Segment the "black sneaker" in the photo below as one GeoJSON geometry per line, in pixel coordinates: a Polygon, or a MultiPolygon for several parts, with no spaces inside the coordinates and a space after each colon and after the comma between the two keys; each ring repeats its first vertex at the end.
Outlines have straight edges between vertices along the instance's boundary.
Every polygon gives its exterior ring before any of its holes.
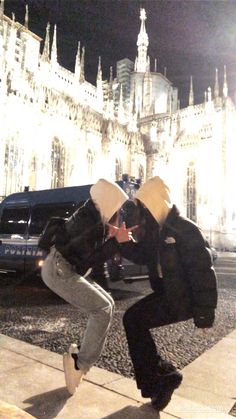
{"type": "Polygon", "coordinates": [[[175,388],[170,389],[166,390],[164,389],[160,390],[159,394],[156,396],[152,397],[151,402],[152,407],[158,411],[162,411],[168,405],[170,401],[175,388]]]}
{"type": "Polygon", "coordinates": [[[162,375],[158,383],[158,385],[156,390],[156,394],[151,397],[151,403],[154,408],[159,411],[163,410],[168,404],[170,401],[173,393],[176,388],[178,388],[182,381],[182,374],[177,371],[164,375],[162,375]]]}
{"type": "Polygon", "coordinates": [[[142,397],[146,398],[150,398],[154,397],[159,394],[159,392],[163,387],[166,389],[171,388],[169,389],[176,388],[181,384],[181,382],[183,377],[181,373],[176,370],[175,370],[170,373],[166,374],[159,374],[154,377],[153,378],[152,383],[148,382],[147,382],[142,386],[141,387],[141,391],[142,397]]]}

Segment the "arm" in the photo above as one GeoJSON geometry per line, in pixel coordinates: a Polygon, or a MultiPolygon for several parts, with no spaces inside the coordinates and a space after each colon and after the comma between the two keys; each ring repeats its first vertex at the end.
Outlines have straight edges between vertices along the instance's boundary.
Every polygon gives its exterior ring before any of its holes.
{"type": "Polygon", "coordinates": [[[70,263],[77,266],[79,270],[83,267],[83,269],[93,268],[94,266],[99,265],[105,263],[106,260],[110,259],[113,255],[119,251],[119,244],[115,238],[112,238],[108,240],[103,244],[95,247],[96,243],[93,244],[93,247],[91,246],[82,245],[82,243],[78,243],[78,241],[75,237],[75,239],[71,241],[67,249],[68,259],[70,263]]]}
{"type": "Polygon", "coordinates": [[[119,252],[121,244],[131,239],[131,233],[130,229],[126,229],[125,225],[119,228],[116,228],[115,236],[109,239],[104,243],[103,242],[104,227],[101,224],[95,225],[92,229],[88,219],[84,216],[82,221],[83,225],[83,234],[74,237],[69,243],[66,248],[67,258],[70,262],[72,264],[77,266],[79,271],[83,268],[82,271],[86,268],[93,267],[97,265],[102,264],[107,260],[111,258],[115,253],[119,252]],[[90,226],[88,229],[87,224],[90,226]]]}
{"type": "MultiPolygon", "coordinates": [[[[130,242],[122,244],[121,249],[121,255],[126,258],[137,264],[142,265],[146,264],[147,265],[155,263],[157,259],[158,255],[159,232],[159,228],[157,224],[151,216],[151,220],[146,216],[144,227],[140,227],[140,231],[137,233],[139,238],[141,234],[141,238],[136,242],[130,242]]],[[[135,226],[136,228],[140,226],[135,226]]]]}
{"type": "Polygon", "coordinates": [[[208,248],[205,240],[197,226],[185,219],[182,227],[178,230],[183,232],[178,236],[178,249],[184,271],[185,277],[190,287],[192,303],[193,314],[195,325],[200,328],[207,328],[213,326],[215,315],[215,310],[217,303],[217,288],[216,277],[211,258],[210,249],[208,248]]]}

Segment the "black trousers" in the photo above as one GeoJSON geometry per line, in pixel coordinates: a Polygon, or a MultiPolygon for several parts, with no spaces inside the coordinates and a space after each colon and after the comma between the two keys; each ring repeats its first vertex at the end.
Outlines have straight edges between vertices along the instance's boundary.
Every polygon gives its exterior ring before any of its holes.
{"type": "Polygon", "coordinates": [[[137,386],[142,392],[142,394],[149,394],[151,396],[157,386],[161,376],[158,373],[158,361],[160,360],[160,356],[158,352],[154,341],[150,332],[150,329],[186,320],[192,317],[190,310],[186,310],[181,307],[181,301],[178,302],[182,311],[170,309],[170,305],[164,294],[163,296],[156,293],[152,293],[139,301],[129,308],[124,315],[123,322],[126,333],[130,356],[133,364],[137,386]]]}

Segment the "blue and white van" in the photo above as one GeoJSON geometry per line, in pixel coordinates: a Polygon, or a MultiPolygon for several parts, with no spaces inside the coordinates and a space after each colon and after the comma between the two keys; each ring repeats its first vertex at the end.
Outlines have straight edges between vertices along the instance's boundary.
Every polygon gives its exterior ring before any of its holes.
{"type": "MultiPolygon", "coordinates": [[[[23,279],[32,274],[40,272],[40,268],[46,255],[42,251],[38,249],[38,243],[39,237],[50,217],[55,216],[67,218],[90,197],[90,189],[92,185],[81,185],[83,186],[67,187],[54,189],[35,191],[28,191],[12,194],[6,197],[0,204],[0,274],[16,274],[23,279]]],[[[128,179],[117,182],[126,192],[131,199],[139,185],[128,179]]]]}

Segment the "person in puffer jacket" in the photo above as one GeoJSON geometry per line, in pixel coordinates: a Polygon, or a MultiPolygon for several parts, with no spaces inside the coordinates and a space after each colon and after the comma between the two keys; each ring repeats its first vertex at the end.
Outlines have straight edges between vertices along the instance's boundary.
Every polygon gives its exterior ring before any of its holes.
{"type": "Polygon", "coordinates": [[[146,264],[148,268],[150,284],[154,292],[140,300],[128,309],[124,315],[123,322],[127,338],[129,350],[134,369],[137,385],[141,392],[143,397],[150,397],[154,409],[163,410],[169,402],[173,392],[181,383],[182,375],[172,364],[161,358],[151,334],[150,329],[187,320],[192,318],[197,328],[209,328],[213,326],[217,301],[217,283],[209,245],[195,223],[188,219],[181,216],[176,206],[171,203],[170,192],[168,187],[160,177],[156,176],[145,183],[136,193],[136,216],[132,215],[139,227],[139,237],[137,233],[137,243],[123,243],[121,252],[123,256],[138,264],[146,264]]]}
{"type": "Polygon", "coordinates": [[[91,198],[70,217],[55,235],[56,239],[43,265],[41,274],[43,280],[48,287],[66,301],[88,315],[88,320],[83,339],[79,348],[77,344],[71,344],[68,353],[63,354],[63,360],[66,384],[70,395],[74,393],[84,375],[98,359],[104,346],[105,341],[111,322],[114,309],[114,302],[111,296],[90,277],[91,270],[102,264],[119,250],[120,243],[131,240],[131,229],[126,229],[124,225],[120,227],[112,227],[112,238],[107,238],[109,231],[108,222],[116,224],[117,214],[122,205],[128,198],[127,194],[115,183],[110,182],[101,178],[90,190],[91,198]]]}

